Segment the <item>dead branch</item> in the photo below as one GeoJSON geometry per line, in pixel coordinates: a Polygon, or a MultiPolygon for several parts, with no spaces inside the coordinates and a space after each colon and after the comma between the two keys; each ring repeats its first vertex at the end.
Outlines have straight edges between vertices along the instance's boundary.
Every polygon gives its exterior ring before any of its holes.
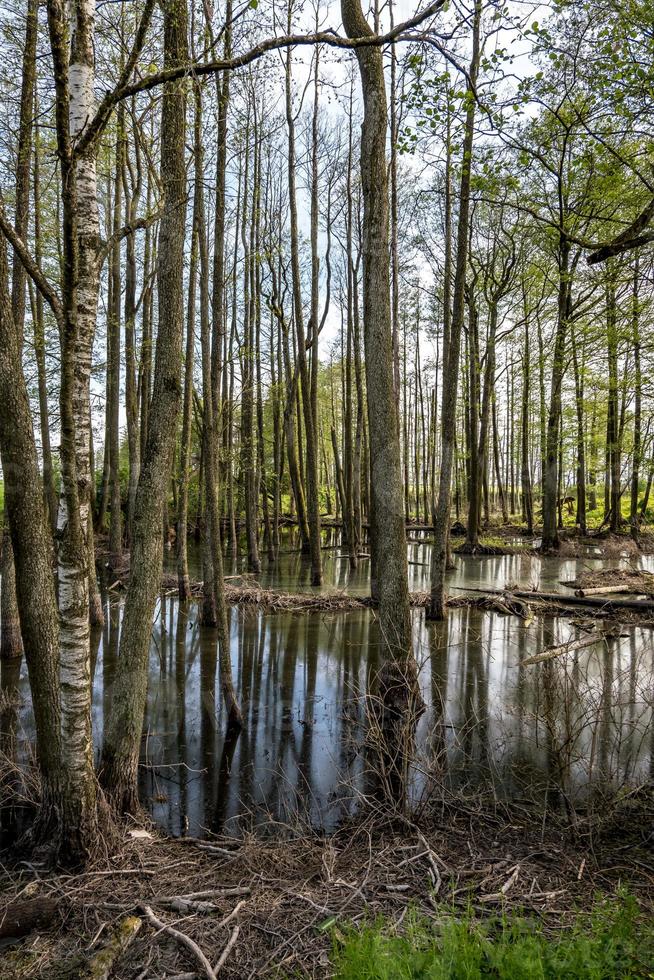
{"type": "Polygon", "coordinates": [[[604,637],[601,633],[595,632],[579,639],[553,647],[539,654],[527,658],[521,661],[518,666],[527,666],[550,660],[594,645],[602,641],[604,637]]]}
{"type": "Polygon", "coordinates": [[[157,929],[160,932],[166,932],[192,952],[201,967],[208,980],[215,980],[216,975],[209,961],[197,943],[184,933],[171,926],[164,923],[156,917],[152,909],[146,905],[143,909],[146,918],[150,925],[157,929]]]}

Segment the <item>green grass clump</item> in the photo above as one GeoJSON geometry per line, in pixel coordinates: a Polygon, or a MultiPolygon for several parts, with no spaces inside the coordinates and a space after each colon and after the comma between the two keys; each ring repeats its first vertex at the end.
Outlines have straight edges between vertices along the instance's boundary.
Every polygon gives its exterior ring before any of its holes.
{"type": "Polygon", "coordinates": [[[481,922],[470,915],[462,919],[445,918],[440,922],[411,917],[401,936],[395,934],[383,919],[347,934],[343,941],[335,946],[334,958],[337,980],[475,980],[488,977],[498,980],[608,980],[612,978],[654,978],[654,923],[641,924],[635,900],[623,896],[619,901],[597,904],[589,915],[579,915],[574,926],[552,935],[546,935],[540,922],[518,916],[481,922]]]}

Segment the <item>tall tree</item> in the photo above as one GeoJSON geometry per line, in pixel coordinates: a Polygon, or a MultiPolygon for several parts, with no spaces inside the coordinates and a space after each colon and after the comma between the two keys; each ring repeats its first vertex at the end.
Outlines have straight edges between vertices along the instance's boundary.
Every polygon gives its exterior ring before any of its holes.
{"type": "MultiPolygon", "coordinates": [[[[172,459],[181,398],[180,380],[184,315],[183,286],[186,203],[187,194],[185,161],[186,97],[184,81],[172,81],[164,85],[161,128],[161,175],[163,191],[163,209],[160,226],[157,268],[157,288],[159,304],[159,324],[147,440],[144,450],[136,497],[132,533],[130,577],[122,626],[112,711],[105,734],[102,759],[102,779],[111,803],[117,812],[134,812],[138,807],[138,762],[147,688],[147,665],[152,622],[162,569],[162,524],[164,504],[172,470],[172,459]]],[[[164,64],[168,69],[184,65],[188,62],[187,10],[185,0],[164,0],[164,64]]]]}
{"type": "Polygon", "coordinates": [[[443,371],[441,421],[441,463],[438,498],[434,513],[434,540],[431,563],[431,586],[429,618],[441,620],[446,616],[444,587],[448,550],[452,479],[455,454],[456,418],[460,345],[465,313],[465,286],[468,256],[469,220],[476,99],[475,91],[481,55],[481,28],[482,0],[475,0],[473,23],[472,53],[468,73],[468,83],[465,96],[466,111],[461,166],[458,221],[452,316],[449,335],[443,345],[443,371]]]}

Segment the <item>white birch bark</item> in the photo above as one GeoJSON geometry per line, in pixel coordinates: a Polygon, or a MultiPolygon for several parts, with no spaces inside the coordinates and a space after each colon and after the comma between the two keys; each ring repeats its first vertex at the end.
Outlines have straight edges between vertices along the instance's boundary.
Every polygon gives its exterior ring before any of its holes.
{"type": "MultiPolygon", "coordinates": [[[[78,253],[78,275],[75,298],[76,334],[74,377],[72,394],[75,438],[75,456],[82,542],[65,542],[68,518],[66,494],[61,492],[57,527],[63,543],[58,552],[58,592],[60,623],[60,660],[63,762],[65,771],[74,789],[72,795],[81,810],[78,819],[82,828],[95,822],[95,785],[91,725],[89,581],[96,595],[90,510],[90,383],[91,358],[97,313],[99,227],[95,149],[92,145],[87,152],[77,158],[74,169],[76,204],[76,241],[78,253]]],[[[92,116],[94,107],[94,65],[93,42],[95,0],[75,0],[70,7],[71,52],[69,70],[69,128],[73,145],[92,116]]]]}

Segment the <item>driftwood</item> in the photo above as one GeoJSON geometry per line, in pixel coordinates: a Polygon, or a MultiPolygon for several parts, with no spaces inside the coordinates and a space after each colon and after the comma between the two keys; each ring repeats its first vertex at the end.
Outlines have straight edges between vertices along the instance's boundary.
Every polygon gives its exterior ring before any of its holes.
{"type": "Polygon", "coordinates": [[[55,899],[44,896],[15,900],[0,913],[0,940],[18,938],[26,935],[36,929],[47,928],[53,921],[57,912],[58,903],[55,899]]]}
{"type": "Polygon", "coordinates": [[[603,640],[603,634],[595,632],[581,638],[549,648],[541,653],[527,658],[521,661],[517,666],[523,667],[536,664],[556,658],[560,656],[592,646],[603,640]]]}

